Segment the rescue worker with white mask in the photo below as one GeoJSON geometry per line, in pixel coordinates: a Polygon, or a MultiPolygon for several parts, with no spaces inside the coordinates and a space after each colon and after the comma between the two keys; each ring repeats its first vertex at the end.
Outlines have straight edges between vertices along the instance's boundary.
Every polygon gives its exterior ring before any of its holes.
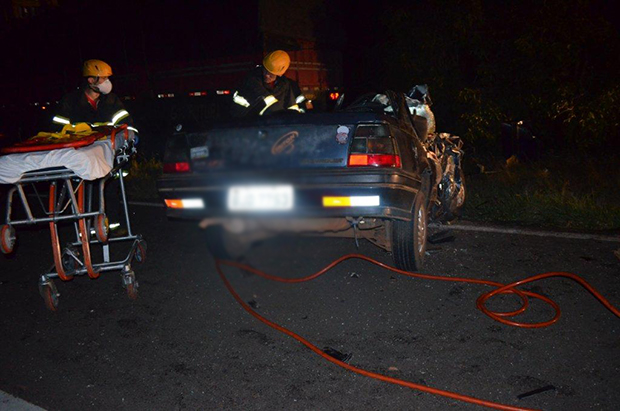
{"type": "MultiPolygon", "coordinates": [[[[100,60],[88,60],[84,62],[82,73],[83,80],[79,88],[65,95],[60,102],[52,120],[54,129],[59,130],[65,127],[79,123],[87,123],[91,125],[114,125],[127,124],[129,130],[133,131],[131,137],[136,144],[138,140],[137,130],[133,127],[133,120],[119,98],[111,91],[113,87],[109,77],[113,74],[111,66],[100,60]]],[[[117,179],[111,179],[105,186],[106,213],[110,221],[111,237],[126,235],[126,228],[115,222],[123,221],[123,212],[121,206],[120,187],[117,179]]]]}
{"type": "Polygon", "coordinates": [[[60,102],[52,120],[55,130],[60,129],[69,124],[75,124],[84,122],[93,125],[111,125],[128,124],[129,129],[137,133],[130,115],[119,98],[112,92],[112,83],[109,78],[113,74],[111,66],[100,60],[88,60],[84,62],[82,73],[84,80],[79,88],[65,95],[60,102]]]}
{"type": "Polygon", "coordinates": [[[310,103],[302,94],[298,84],[293,80],[284,76],[290,65],[291,60],[289,54],[282,50],[275,50],[264,57],[262,66],[258,66],[249,73],[233,96],[233,116],[264,115],[285,110],[304,112],[305,108],[311,108],[310,103]]]}

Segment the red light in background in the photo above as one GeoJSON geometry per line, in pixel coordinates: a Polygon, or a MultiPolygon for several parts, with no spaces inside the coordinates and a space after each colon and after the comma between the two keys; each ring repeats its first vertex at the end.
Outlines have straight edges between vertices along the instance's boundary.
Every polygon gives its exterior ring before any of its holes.
{"type": "Polygon", "coordinates": [[[332,100],[337,100],[339,98],[340,94],[341,93],[335,92],[333,92],[329,94],[329,98],[332,100]]]}
{"type": "Polygon", "coordinates": [[[164,163],[164,165],[163,169],[164,173],[187,173],[191,171],[190,165],[189,162],[177,162],[175,163],[164,163]]]}

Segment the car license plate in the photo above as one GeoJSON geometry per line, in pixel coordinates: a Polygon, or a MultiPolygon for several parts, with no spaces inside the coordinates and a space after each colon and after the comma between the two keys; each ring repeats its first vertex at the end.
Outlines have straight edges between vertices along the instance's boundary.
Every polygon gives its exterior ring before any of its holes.
{"type": "Polygon", "coordinates": [[[294,201],[294,193],[292,185],[265,185],[263,186],[233,186],[229,188],[227,200],[228,209],[232,211],[283,211],[292,209],[294,201]]]}

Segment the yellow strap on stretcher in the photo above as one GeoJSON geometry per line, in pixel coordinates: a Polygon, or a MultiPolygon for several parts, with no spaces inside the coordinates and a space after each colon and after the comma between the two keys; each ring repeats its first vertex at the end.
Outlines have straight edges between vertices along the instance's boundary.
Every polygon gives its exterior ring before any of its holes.
{"type": "Polygon", "coordinates": [[[95,133],[92,129],[89,124],[85,123],[78,123],[74,125],[68,124],[63,127],[62,131],[58,133],[46,132],[40,132],[35,136],[30,138],[33,139],[40,138],[44,138],[50,140],[50,142],[68,142],[79,139],[92,134],[95,133]]]}

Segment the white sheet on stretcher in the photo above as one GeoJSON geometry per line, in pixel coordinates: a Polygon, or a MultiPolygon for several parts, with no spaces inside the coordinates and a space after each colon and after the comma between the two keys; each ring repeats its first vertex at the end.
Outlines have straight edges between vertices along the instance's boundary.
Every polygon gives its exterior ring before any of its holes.
{"type": "Polygon", "coordinates": [[[19,180],[25,172],[41,169],[63,166],[73,171],[76,175],[85,180],[95,180],[105,176],[110,172],[113,166],[114,154],[111,147],[110,139],[97,141],[91,145],[79,148],[69,148],[46,151],[12,154],[0,156],[0,183],[11,184],[19,180]]]}

